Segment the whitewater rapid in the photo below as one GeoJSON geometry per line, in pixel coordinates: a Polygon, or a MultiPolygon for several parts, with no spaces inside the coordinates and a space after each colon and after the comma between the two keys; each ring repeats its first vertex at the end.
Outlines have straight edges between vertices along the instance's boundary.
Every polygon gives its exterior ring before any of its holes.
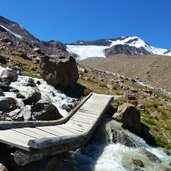
{"type": "MultiPolygon", "coordinates": [[[[32,93],[33,89],[32,87],[28,86],[27,85],[29,80],[32,79],[35,83],[39,82],[39,84],[36,84],[36,87],[41,94],[41,100],[51,103],[56,106],[59,112],[62,116],[67,116],[69,112],[62,108],[62,106],[72,106],[72,109],[76,104],[78,99],[74,98],[72,98],[68,96],[60,90],[59,89],[55,89],[54,87],[47,84],[47,82],[42,79],[34,78],[33,78],[26,76],[19,75],[17,81],[11,83],[10,86],[18,90],[19,90],[19,92],[27,97],[32,93]]],[[[19,107],[20,106],[22,109],[24,106],[24,104],[21,99],[16,98],[16,93],[14,92],[4,92],[4,93],[6,97],[11,97],[16,99],[19,107]]],[[[0,74],[6,68],[4,68],[0,66],[0,74]]]]}
{"type": "MultiPolygon", "coordinates": [[[[150,147],[143,139],[130,132],[126,130],[124,130],[135,143],[137,147],[129,147],[124,145],[120,143],[113,143],[112,140],[112,133],[105,127],[103,130],[98,127],[94,135],[86,147],[75,151],[72,154],[66,161],[72,163],[73,165],[71,170],[71,168],[68,170],[81,171],[130,171],[134,170],[143,171],[163,171],[167,168],[171,168],[170,163],[171,165],[171,156],[168,156],[162,149],[154,148],[150,147]],[[146,150],[156,156],[161,160],[161,163],[152,161],[143,153],[143,150],[146,150]],[[142,161],[143,161],[144,165],[142,168],[138,167],[133,164],[133,159],[138,159],[142,161]]],[[[111,123],[109,121],[106,125],[107,125],[111,123]]]]}

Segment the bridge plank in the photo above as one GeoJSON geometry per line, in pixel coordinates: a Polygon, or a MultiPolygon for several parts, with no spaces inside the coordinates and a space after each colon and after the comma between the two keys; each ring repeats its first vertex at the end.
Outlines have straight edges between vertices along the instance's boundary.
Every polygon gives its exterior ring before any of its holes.
{"type": "Polygon", "coordinates": [[[48,133],[44,131],[40,130],[37,128],[29,128],[31,129],[27,128],[21,128],[19,129],[15,129],[16,132],[19,132],[29,136],[31,136],[35,138],[41,138],[48,137],[46,138],[50,137],[54,137],[57,136],[50,133],[48,133]]]}
{"type": "Polygon", "coordinates": [[[69,130],[62,129],[58,126],[48,126],[46,127],[40,127],[39,129],[47,131],[52,133],[57,136],[61,136],[59,135],[64,136],[70,135],[68,136],[73,135],[75,134],[71,131],[67,131],[69,130]]]}
{"type": "Polygon", "coordinates": [[[34,137],[27,136],[23,134],[15,132],[16,131],[10,130],[6,130],[4,131],[0,131],[0,136],[1,142],[9,145],[17,147],[23,149],[27,149],[28,147],[27,142],[28,144],[29,140],[34,139],[34,137]]]}
{"type": "Polygon", "coordinates": [[[44,137],[48,137],[53,136],[51,137],[55,136],[45,131],[39,129],[39,127],[35,127],[37,128],[23,128],[31,132],[33,132],[39,135],[40,136],[44,137]]]}
{"type": "Polygon", "coordinates": [[[66,131],[74,133],[75,135],[79,135],[81,133],[79,131],[72,129],[68,128],[68,126],[64,124],[65,125],[58,125],[58,127],[65,130],[66,131]]]}
{"type": "Polygon", "coordinates": [[[85,117],[89,118],[94,119],[98,116],[94,115],[90,114],[92,113],[86,113],[78,111],[73,117],[79,117],[77,116],[81,117],[85,117]]]}
{"type": "Polygon", "coordinates": [[[78,124],[72,123],[68,123],[67,127],[68,125],[68,128],[75,129],[83,133],[87,133],[89,129],[90,128],[85,127],[81,125],[81,126],[78,124]]]}
{"type": "Polygon", "coordinates": [[[89,116],[85,115],[76,115],[76,116],[71,118],[71,120],[77,119],[81,120],[90,121],[94,120],[94,117],[89,116]]]}
{"type": "Polygon", "coordinates": [[[82,118],[83,117],[79,118],[78,117],[76,118],[72,118],[69,120],[74,121],[81,123],[90,125],[95,121],[93,120],[89,120],[91,119],[87,120],[82,118]]]}
{"type": "Polygon", "coordinates": [[[45,136],[41,135],[40,135],[32,131],[30,131],[23,129],[19,129],[15,130],[16,132],[21,133],[25,135],[31,136],[35,138],[42,138],[45,136]]]}

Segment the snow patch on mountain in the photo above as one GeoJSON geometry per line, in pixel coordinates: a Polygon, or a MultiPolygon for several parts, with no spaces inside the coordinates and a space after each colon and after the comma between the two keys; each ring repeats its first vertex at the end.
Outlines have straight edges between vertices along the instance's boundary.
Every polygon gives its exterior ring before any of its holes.
{"type": "Polygon", "coordinates": [[[164,55],[168,55],[171,56],[171,53],[171,52],[170,52],[166,49],[158,48],[151,46],[151,51],[152,49],[153,54],[158,54],[159,55],[163,54],[164,55]],[[170,55],[169,55],[169,54],[170,54],[170,55]]]}
{"type": "Polygon", "coordinates": [[[122,38],[115,41],[111,41],[111,45],[109,46],[122,45],[127,45],[132,46],[138,48],[142,47],[152,54],[163,55],[168,55],[169,53],[169,51],[167,49],[157,48],[149,45],[140,38],[135,36],[131,37],[123,37],[125,36],[121,37],[122,38]]]}
{"type": "Polygon", "coordinates": [[[22,39],[22,36],[18,34],[14,33],[14,32],[7,28],[2,25],[0,25],[0,26],[8,32],[9,32],[16,37],[22,39]]]}
{"type": "Polygon", "coordinates": [[[92,57],[103,57],[105,58],[104,50],[106,49],[106,46],[102,46],[88,45],[67,45],[67,48],[68,52],[73,53],[77,55],[78,55],[78,59],[81,60],[92,57]]]}
{"type": "Polygon", "coordinates": [[[121,39],[119,39],[115,41],[111,41],[111,45],[109,46],[122,45],[126,45],[133,46],[137,48],[143,47],[147,47],[145,48],[148,49],[148,45],[141,39],[137,37],[133,36],[135,37],[126,37],[122,36],[121,39]]]}
{"type": "Polygon", "coordinates": [[[106,57],[104,51],[104,50],[113,47],[111,46],[122,45],[127,45],[133,47],[140,48],[142,47],[151,54],[162,55],[164,55],[171,56],[171,52],[166,49],[158,48],[151,46],[144,41],[140,38],[135,36],[130,37],[128,36],[123,36],[117,39],[108,39],[107,41],[111,42],[112,43],[108,46],[90,45],[85,44],[84,46],[83,41],[81,45],[67,45],[67,50],[71,53],[73,53],[77,55],[78,57],[77,59],[81,60],[86,58],[95,57],[106,57]]]}

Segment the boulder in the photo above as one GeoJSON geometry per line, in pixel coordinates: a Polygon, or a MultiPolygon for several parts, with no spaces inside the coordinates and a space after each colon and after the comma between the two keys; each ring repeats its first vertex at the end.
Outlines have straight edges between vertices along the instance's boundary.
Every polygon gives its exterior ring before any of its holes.
{"type": "Polygon", "coordinates": [[[124,94],[124,98],[126,98],[128,100],[137,100],[137,99],[134,95],[127,93],[124,94]]]}
{"type": "Polygon", "coordinates": [[[144,165],[142,161],[138,159],[132,159],[132,160],[134,164],[135,165],[140,167],[144,167],[144,165]]]}
{"type": "Polygon", "coordinates": [[[29,78],[28,82],[23,85],[25,86],[36,87],[36,83],[35,83],[33,78],[29,78]]]}
{"type": "Polygon", "coordinates": [[[15,109],[17,105],[17,101],[14,99],[10,97],[8,97],[0,96],[0,111],[5,111],[6,112],[11,111],[15,109]]]}
{"type": "Polygon", "coordinates": [[[129,103],[124,103],[123,105],[119,106],[117,111],[113,116],[114,119],[122,123],[123,123],[123,127],[139,135],[140,133],[141,126],[140,119],[140,113],[136,108],[135,106],[129,103]]]}
{"type": "Polygon", "coordinates": [[[41,54],[41,49],[39,48],[35,48],[34,47],[33,52],[35,52],[39,54],[41,54]]]}
{"type": "Polygon", "coordinates": [[[18,98],[25,99],[26,97],[20,93],[17,93],[16,96],[18,98]]]}
{"type": "Polygon", "coordinates": [[[18,77],[18,76],[17,72],[11,69],[7,69],[7,68],[3,70],[0,75],[0,79],[5,81],[12,82],[17,81],[18,77]]]}
{"type": "Polygon", "coordinates": [[[67,55],[54,56],[46,56],[41,58],[40,64],[40,68],[41,72],[40,72],[42,76],[50,85],[55,86],[65,87],[70,86],[77,82],[77,81],[79,77],[78,70],[75,59],[71,56],[67,55]]]}
{"type": "Polygon", "coordinates": [[[62,109],[67,111],[68,112],[72,111],[71,110],[71,109],[68,105],[64,104],[63,104],[59,107],[62,109]]]}
{"type": "Polygon", "coordinates": [[[0,63],[3,64],[7,64],[7,58],[3,56],[0,55],[0,63]]]}
{"type": "Polygon", "coordinates": [[[31,91],[29,95],[28,94],[27,98],[24,99],[23,102],[25,105],[31,105],[37,102],[41,99],[41,93],[36,89],[30,89],[31,91]]]}
{"type": "Polygon", "coordinates": [[[10,66],[9,68],[14,71],[19,75],[21,75],[21,69],[17,66],[10,66]]]}
{"type": "Polygon", "coordinates": [[[32,108],[32,112],[33,116],[36,120],[56,120],[62,118],[62,116],[59,112],[57,108],[53,104],[44,102],[42,101],[37,102],[32,108]]]}
{"type": "Polygon", "coordinates": [[[0,89],[5,92],[9,92],[11,88],[9,85],[9,83],[5,82],[0,82],[0,89]]]}

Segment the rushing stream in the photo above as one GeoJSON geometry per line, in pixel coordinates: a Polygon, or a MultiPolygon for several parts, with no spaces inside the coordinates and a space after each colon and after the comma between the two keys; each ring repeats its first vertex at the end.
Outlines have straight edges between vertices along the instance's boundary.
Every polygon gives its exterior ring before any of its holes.
{"type": "Polygon", "coordinates": [[[171,167],[171,156],[169,156],[161,149],[153,148],[146,144],[144,140],[130,132],[126,130],[121,129],[119,123],[111,121],[105,124],[101,128],[97,128],[97,130],[91,140],[89,144],[84,148],[76,151],[70,154],[70,156],[64,157],[64,163],[70,163],[71,166],[65,170],[91,171],[130,171],[134,170],[141,171],[168,171],[171,167]],[[111,132],[111,124],[118,133],[117,135],[122,135],[123,132],[128,136],[130,141],[132,141],[134,147],[129,147],[120,143],[120,136],[118,136],[118,142],[113,143],[113,132],[111,132]],[[143,161],[144,167],[137,166],[132,163],[134,159],[143,161]]]}
{"type": "MultiPolygon", "coordinates": [[[[17,81],[13,82],[11,82],[10,86],[14,89],[18,90],[20,93],[26,97],[30,96],[35,90],[41,93],[41,100],[45,101],[43,102],[51,103],[56,106],[56,107],[62,116],[67,116],[68,114],[67,108],[68,109],[70,109],[74,107],[77,103],[77,99],[69,97],[61,91],[59,89],[55,89],[54,87],[47,84],[47,82],[42,79],[34,78],[33,78],[26,76],[19,75],[17,81]],[[34,80],[32,81],[36,84],[35,85],[34,87],[28,85],[29,80],[34,80]]],[[[8,91],[6,92],[4,92],[5,97],[11,97],[17,100],[17,106],[22,109],[24,107],[24,103],[23,103],[21,98],[17,98],[16,93],[17,92],[8,91]]],[[[6,69],[7,70],[11,70],[8,68],[4,68],[0,66],[0,76],[2,72],[2,71],[6,69]]]]}

